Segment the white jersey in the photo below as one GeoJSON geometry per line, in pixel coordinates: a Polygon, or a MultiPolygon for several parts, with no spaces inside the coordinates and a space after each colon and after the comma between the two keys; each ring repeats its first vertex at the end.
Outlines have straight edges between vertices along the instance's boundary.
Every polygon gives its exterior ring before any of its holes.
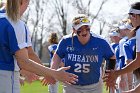
{"type": "Polygon", "coordinates": [[[128,37],[126,37],[122,38],[119,42],[119,46],[120,50],[119,57],[125,56],[124,55],[124,50],[123,45],[128,39],[128,37]]]}
{"type": "Polygon", "coordinates": [[[136,32],[136,52],[140,52],[140,27],[136,32]]]}
{"type": "MultiPolygon", "coordinates": [[[[30,47],[28,46],[32,46],[31,39],[31,35],[28,28],[27,27],[23,21],[21,21],[21,20],[16,23],[13,23],[11,20],[7,19],[11,24],[13,27],[15,31],[16,37],[18,38],[18,42],[19,46],[21,49],[25,47],[25,46],[30,47]],[[23,34],[21,33],[25,32],[25,34],[23,34]],[[25,43],[22,42],[25,41],[25,43]],[[21,30],[22,28],[22,32],[21,30]],[[22,37],[20,36],[22,35],[22,37]],[[26,36],[26,40],[25,38],[26,36]]],[[[16,58],[14,56],[14,62],[15,66],[14,71],[19,71],[20,69],[18,65],[17,64],[16,58]]]]}

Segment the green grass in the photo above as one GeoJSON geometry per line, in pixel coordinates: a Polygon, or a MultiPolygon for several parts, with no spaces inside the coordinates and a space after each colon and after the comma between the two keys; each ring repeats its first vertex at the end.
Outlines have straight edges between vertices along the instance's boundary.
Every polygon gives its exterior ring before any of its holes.
{"type": "MultiPolygon", "coordinates": [[[[31,84],[25,83],[25,85],[23,86],[21,86],[21,93],[50,93],[48,91],[48,87],[46,86],[42,86],[40,82],[41,81],[36,81],[31,84]]],[[[59,88],[59,93],[62,93],[62,88],[63,88],[61,84],[60,83],[58,90],[59,88]]],[[[103,89],[103,93],[109,93],[105,90],[105,86],[103,89]]]]}

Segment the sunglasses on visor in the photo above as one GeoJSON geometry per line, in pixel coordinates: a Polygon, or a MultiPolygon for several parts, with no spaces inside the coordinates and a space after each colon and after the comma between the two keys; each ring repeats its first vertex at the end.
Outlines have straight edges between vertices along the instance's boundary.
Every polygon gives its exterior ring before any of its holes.
{"type": "Polygon", "coordinates": [[[90,21],[86,18],[80,18],[76,20],[72,23],[75,25],[77,25],[83,23],[89,23],[90,21]]]}

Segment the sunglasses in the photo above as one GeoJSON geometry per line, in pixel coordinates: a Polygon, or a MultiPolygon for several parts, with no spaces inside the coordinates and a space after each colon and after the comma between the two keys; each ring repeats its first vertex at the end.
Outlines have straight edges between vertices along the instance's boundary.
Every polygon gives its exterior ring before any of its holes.
{"type": "Polygon", "coordinates": [[[80,18],[76,20],[72,23],[75,25],[77,25],[83,23],[87,23],[91,22],[87,19],[89,18],[80,18]]]}

